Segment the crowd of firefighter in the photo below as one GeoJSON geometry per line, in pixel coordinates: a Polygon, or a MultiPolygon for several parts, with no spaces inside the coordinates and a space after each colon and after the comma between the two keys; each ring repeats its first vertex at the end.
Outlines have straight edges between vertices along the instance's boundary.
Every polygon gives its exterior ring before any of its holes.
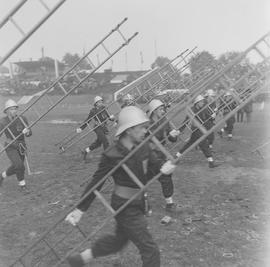
{"type": "MultiPolygon", "coordinates": [[[[148,104],[146,114],[137,103],[133,95],[128,93],[120,99],[121,109],[118,117],[109,113],[101,96],[96,96],[88,116],[76,130],[76,134],[80,135],[92,120],[94,124],[94,131],[96,135],[96,140],[82,151],[82,157],[85,162],[88,154],[92,154],[94,150],[102,146],[104,150],[98,169],[84,191],[83,196],[123,158],[150,133],[155,131],[165,120],[166,112],[171,106],[160,99],[152,99],[148,104]],[[117,141],[110,145],[108,138],[108,121],[112,121],[117,129],[115,134],[117,141]]],[[[142,256],[143,266],[154,267],[160,266],[160,257],[158,248],[147,227],[145,214],[151,214],[152,210],[147,202],[147,194],[143,193],[116,217],[117,224],[115,234],[102,237],[95,242],[92,247],[79,254],[73,255],[68,258],[70,266],[83,266],[94,258],[114,253],[122,249],[129,239],[137,246],[142,256]]],[[[139,152],[134,154],[127,164],[134,174],[139,178],[141,183],[145,184],[147,180],[161,172],[159,179],[163,196],[165,200],[165,213],[177,213],[178,205],[173,201],[174,187],[172,176],[176,166],[159,148],[154,142],[148,142],[139,152]]],[[[4,131],[7,143],[20,134],[22,135],[10,146],[6,149],[6,153],[12,164],[5,171],[1,172],[0,181],[1,186],[7,177],[16,175],[21,190],[27,190],[24,161],[26,149],[25,137],[30,137],[32,133],[31,129],[27,127],[28,123],[26,116],[17,117],[18,105],[14,100],[10,99],[5,102],[4,112],[6,116],[0,120],[0,131],[11,122],[13,123],[4,131]]],[[[224,116],[236,107],[236,103],[232,101],[234,92],[233,88],[225,92],[221,102],[214,101],[217,92],[209,87],[204,93],[197,96],[193,103],[192,110],[198,119],[207,130],[211,129],[214,125],[216,116],[224,116]]],[[[191,130],[191,136],[176,153],[175,157],[180,158],[184,151],[203,135],[202,131],[194,124],[190,123],[190,118],[187,116],[182,123],[180,128],[175,128],[169,121],[153,135],[163,146],[168,142],[176,142],[178,137],[188,126],[191,130]]],[[[112,208],[117,209],[128,199],[138,192],[138,185],[120,168],[112,174],[115,183],[114,192],[112,198],[112,208]]],[[[251,122],[252,102],[248,102],[244,108],[238,111],[237,116],[233,115],[226,120],[225,126],[218,131],[218,135],[222,138],[232,139],[235,122],[244,122],[243,117],[246,113],[246,122],[251,122]]],[[[209,168],[215,168],[220,165],[213,158],[213,145],[215,138],[214,131],[197,145],[207,160],[209,168]]],[[[95,197],[95,193],[91,193],[66,218],[66,221],[74,225],[78,224],[84,212],[88,209],[95,197]]],[[[102,190],[100,185],[97,190],[102,190]]]]}

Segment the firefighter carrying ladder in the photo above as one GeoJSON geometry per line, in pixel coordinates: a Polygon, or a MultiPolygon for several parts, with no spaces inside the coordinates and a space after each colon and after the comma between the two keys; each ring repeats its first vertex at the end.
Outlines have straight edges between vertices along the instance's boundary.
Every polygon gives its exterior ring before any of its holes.
{"type": "MultiPolygon", "coordinates": [[[[162,83],[168,79],[168,77],[172,77],[177,71],[176,67],[184,62],[182,58],[184,58],[194,53],[194,48],[189,54],[187,49],[164,66],[161,68],[156,68],[148,72],[131,83],[123,88],[116,92],[115,97],[114,95],[115,100],[107,105],[95,115],[90,118],[87,123],[88,129],[89,130],[82,134],[77,134],[75,130],[71,133],[66,136],[54,145],[59,146],[60,152],[65,152],[69,148],[86,137],[90,133],[94,131],[101,123],[97,115],[107,110],[109,114],[117,115],[121,111],[121,106],[119,102],[123,96],[127,94],[131,94],[134,98],[135,103],[141,99],[141,97],[146,97],[146,93],[152,92],[153,88],[157,90],[161,83],[162,83]],[[96,127],[91,127],[89,123],[93,118],[99,122],[96,127]],[[180,58],[181,58],[180,62],[174,65],[171,63],[180,58]]],[[[103,123],[105,123],[110,119],[106,119],[103,123]]],[[[81,127],[84,123],[79,126],[81,127]]]]}
{"type": "Polygon", "coordinates": [[[43,0],[35,1],[40,3],[46,10],[46,15],[39,21],[27,32],[22,29],[19,24],[15,21],[14,17],[22,8],[29,0],[21,0],[2,20],[0,23],[0,29],[2,29],[8,22],[12,23],[22,36],[22,38],[1,58],[0,62],[0,66],[22,45],[42,24],[46,22],[49,17],[67,0],[61,0],[57,2],[53,8],[50,8],[43,0]]]}
{"type": "MultiPolygon", "coordinates": [[[[261,90],[268,87],[270,82],[266,78],[269,73],[269,70],[261,68],[261,66],[270,62],[270,56],[269,34],[267,34],[226,66],[213,77],[197,88],[197,93],[183,105],[174,105],[166,115],[166,120],[140,144],[135,148],[122,160],[105,176],[82,198],[72,207],[66,211],[57,222],[53,225],[16,260],[10,267],[25,266],[65,266],[67,257],[80,249],[92,238],[120,212],[152,183],[160,177],[161,173],[157,174],[153,179],[144,186],[139,182],[137,178],[126,165],[127,160],[131,157],[147,142],[152,139],[170,160],[172,158],[174,163],[178,163],[189,151],[195,147],[212,132],[222,125],[227,119],[233,115],[248,102],[260,93],[261,90]],[[167,150],[153,138],[155,133],[161,129],[167,123],[179,115],[179,112],[184,112],[190,109],[196,97],[214,84],[221,81],[230,83],[230,88],[234,88],[230,102],[220,106],[221,113],[224,108],[229,108],[230,112],[225,116],[217,121],[213,128],[206,130],[202,124],[198,125],[203,135],[184,152],[180,158],[175,158],[173,150],[167,150]],[[89,234],[82,230],[81,226],[78,225],[69,230],[67,225],[64,221],[65,217],[84,199],[93,191],[97,198],[107,209],[111,214],[89,234]],[[117,210],[113,210],[104,197],[97,189],[119,166],[123,168],[134,182],[142,189],[117,210]],[[247,60],[248,56],[255,51],[261,58],[260,64],[250,66],[245,73],[240,76],[236,81],[230,78],[228,75],[235,65],[247,60]],[[59,247],[72,233],[72,239],[68,241],[69,246],[59,247]],[[265,54],[260,47],[265,44],[268,48],[268,55],[265,54]],[[70,242],[77,243],[71,250],[70,246],[70,242]],[[235,108],[230,108],[230,103],[236,103],[235,108]],[[74,234],[81,237],[74,240],[74,234]],[[55,240],[56,236],[60,238],[55,240]],[[53,238],[54,244],[51,243],[53,238]],[[59,230],[58,234],[55,230],[59,230]],[[35,256],[32,255],[36,252],[35,256]]],[[[223,104],[226,91],[221,91],[216,97],[214,101],[223,104]]],[[[190,112],[190,119],[194,122],[197,114],[190,112]]]]}
{"type": "MultiPolygon", "coordinates": [[[[64,74],[59,77],[39,96],[18,115],[25,127],[31,128],[53,109],[62,101],[76,89],[87,80],[103,65],[111,58],[122,49],[129,44],[132,39],[138,34],[137,32],[128,38],[126,38],[120,30],[120,27],[128,20],[125,18],[103,38],[95,45],[79,60],[68,70],[64,74]],[[31,109],[32,107],[36,109],[43,103],[46,99],[49,103],[49,108],[45,111],[39,112],[36,110],[36,118],[27,126],[21,118],[21,116],[31,109]],[[91,72],[81,77],[76,70],[77,66],[83,60],[87,60],[92,68],[91,72]],[[77,83],[70,88],[65,88],[62,81],[69,73],[73,73],[77,80],[77,83]],[[92,59],[97,51],[104,51],[104,57],[98,65],[93,64],[94,60],[92,59]],[[57,100],[53,102],[49,96],[49,93],[58,88],[62,94],[57,100]],[[113,41],[116,48],[111,52],[107,47],[106,42],[113,41]],[[120,44],[115,44],[115,37],[120,36],[120,44]]],[[[5,128],[0,131],[0,136],[5,130],[9,131],[12,135],[13,139],[10,143],[0,150],[0,155],[4,152],[6,148],[13,144],[23,133],[15,137],[11,132],[9,128],[12,123],[18,118],[14,118],[5,128]]]]}
{"type": "MultiPolygon", "coordinates": [[[[110,114],[112,114],[116,117],[121,109],[120,103],[118,101],[124,96],[128,94],[132,95],[134,99],[134,103],[139,104],[144,98],[144,107],[154,98],[155,98],[160,91],[165,88],[167,84],[172,82],[175,83],[177,88],[183,88],[188,89],[185,83],[179,81],[179,77],[189,66],[189,62],[194,55],[195,47],[188,54],[186,50],[161,68],[157,68],[152,70],[126,86],[117,91],[114,95],[114,101],[108,104],[95,115],[88,119],[87,123],[88,129],[82,134],[77,134],[75,130],[63,138],[62,140],[55,144],[60,149],[60,153],[66,152],[70,148],[77,143],[80,142],[102,124],[99,120],[98,115],[105,110],[110,114]],[[89,122],[94,119],[100,123],[92,128],[89,122]],[[180,61],[175,61],[180,58],[180,61]]],[[[198,83],[214,74],[213,68],[206,72],[202,72],[200,68],[196,73],[197,78],[196,81],[189,81],[190,88],[194,87],[198,83]]],[[[175,102],[175,99],[170,99],[171,103],[175,102]]],[[[108,117],[103,123],[107,123],[109,119],[108,117]]],[[[85,122],[79,126],[80,128],[85,122]]],[[[184,97],[183,99],[180,101],[184,101],[184,97]]]]}

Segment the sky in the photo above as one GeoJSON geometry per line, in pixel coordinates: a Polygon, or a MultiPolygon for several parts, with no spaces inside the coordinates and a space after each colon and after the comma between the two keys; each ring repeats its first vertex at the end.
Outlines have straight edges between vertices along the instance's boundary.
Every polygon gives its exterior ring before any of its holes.
{"type": "MultiPolygon", "coordinates": [[[[263,35],[270,30],[270,0],[264,0],[123,0],[67,0],[64,4],[13,54],[5,64],[7,66],[9,62],[40,59],[42,55],[41,51],[43,46],[45,56],[56,58],[61,61],[66,52],[82,54],[90,49],[95,45],[121,21],[126,17],[129,18],[120,29],[126,38],[131,36],[136,32],[140,32],[125,48],[121,50],[100,69],[112,67],[114,71],[125,70],[135,70],[148,69],[158,56],[163,56],[172,59],[186,49],[191,49],[197,46],[197,52],[207,50],[216,57],[228,51],[243,51],[263,35]]],[[[46,13],[38,0],[29,0],[13,19],[27,31],[46,13]]],[[[0,56],[5,55],[18,41],[20,36],[17,30],[9,22],[0,31],[0,56]]],[[[17,3],[21,0],[0,0],[0,21],[17,3]]],[[[124,42],[119,35],[114,35],[106,42],[106,47],[112,52],[124,42]]],[[[92,52],[89,56],[96,66],[108,57],[101,48],[92,52]]],[[[58,0],[43,0],[52,8],[58,0]]]]}

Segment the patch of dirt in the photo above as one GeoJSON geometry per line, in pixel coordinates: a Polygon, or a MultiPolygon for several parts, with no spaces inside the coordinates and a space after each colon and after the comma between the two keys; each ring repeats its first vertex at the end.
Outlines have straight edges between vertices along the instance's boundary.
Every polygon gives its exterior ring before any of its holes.
{"type": "MultiPolygon", "coordinates": [[[[161,251],[162,265],[176,267],[182,266],[207,267],[211,266],[228,267],[264,267],[269,266],[269,227],[270,211],[269,207],[270,171],[270,165],[255,153],[251,153],[254,148],[269,138],[266,127],[266,122],[269,116],[254,111],[252,123],[235,124],[234,140],[230,141],[216,137],[214,148],[214,158],[222,164],[214,169],[209,169],[206,160],[199,150],[191,151],[181,162],[174,175],[175,191],[174,198],[180,207],[178,213],[174,214],[172,223],[167,225],[161,225],[160,221],[165,214],[164,207],[165,203],[161,193],[160,185],[157,181],[149,189],[153,215],[148,218],[150,229],[161,251]]],[[[85,164],[81,159],[80,148],[75,147],[66,153],[60,155],[54,145],[59,140],[71,130],[73,126],[65,125],[56,125],[38,124],[34,131],[34,135],[29,141],[30,151],[29,156],[31,171],[42,171],[43,173],[27,177],[28,189],[26,193],[19,191],[15,177],[11,177],[5,180],[0,191],[0,267],[8,266],[48,229],[65,214],[68,210],[79,198],[86,183],[96,169],[101,151],[100,149],[85,164]]],[[[140,257],[136,248],[131,243],[123,252],[115,256],[107,257],[97,260],[97,266],[119,266],[136,267],[141,265],[140,257]]],[[[104,207],[96,200],[82,220],[81,227],[87,233],[99,226],[108,214],[104,207]]],[[[70,238],[64,242],[64,247],[59,249],[60,254],[72,248],[81,238],[77,230],[66,224],[60,224],[48,238],[53,243],[68,232],[73,231],[70,238]]],[[[29,267],[44,253],[44,244],[34,248],[31,255],[26,256],[29,267]]],[[[1,156],[0,166],[2,171],[8,164],[6,157],[1,156]]],[[[113,231],[114,225],[113,221],[103,229],[105,233],[113,231]]],[[[106,198],[110,197],[110,184],[108,184],[106,198]]],[[[81,146],[92,140],[90,135],[81,146]]],[[[48,260],[44,267],[50,267],[52,263],[48,260]]],[[[99,233],[92,241],[102,235],[99,233]]]]}

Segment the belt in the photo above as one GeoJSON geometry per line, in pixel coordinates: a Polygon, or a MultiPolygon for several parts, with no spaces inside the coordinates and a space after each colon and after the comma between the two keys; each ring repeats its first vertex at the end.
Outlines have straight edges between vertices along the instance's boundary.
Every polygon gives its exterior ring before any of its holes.
{"type": "MultiPolygon", "coordinates": [[[[134,188],[123,186],[122,186],[115,184],[114,189],[114,193],[120,197],[127,199],[129,199],[131,198],[141,190],[138,188],[134,188]]],[[[143,192],[136,197],[137,200],[141,200],[143,196],[143,192]]]]}

